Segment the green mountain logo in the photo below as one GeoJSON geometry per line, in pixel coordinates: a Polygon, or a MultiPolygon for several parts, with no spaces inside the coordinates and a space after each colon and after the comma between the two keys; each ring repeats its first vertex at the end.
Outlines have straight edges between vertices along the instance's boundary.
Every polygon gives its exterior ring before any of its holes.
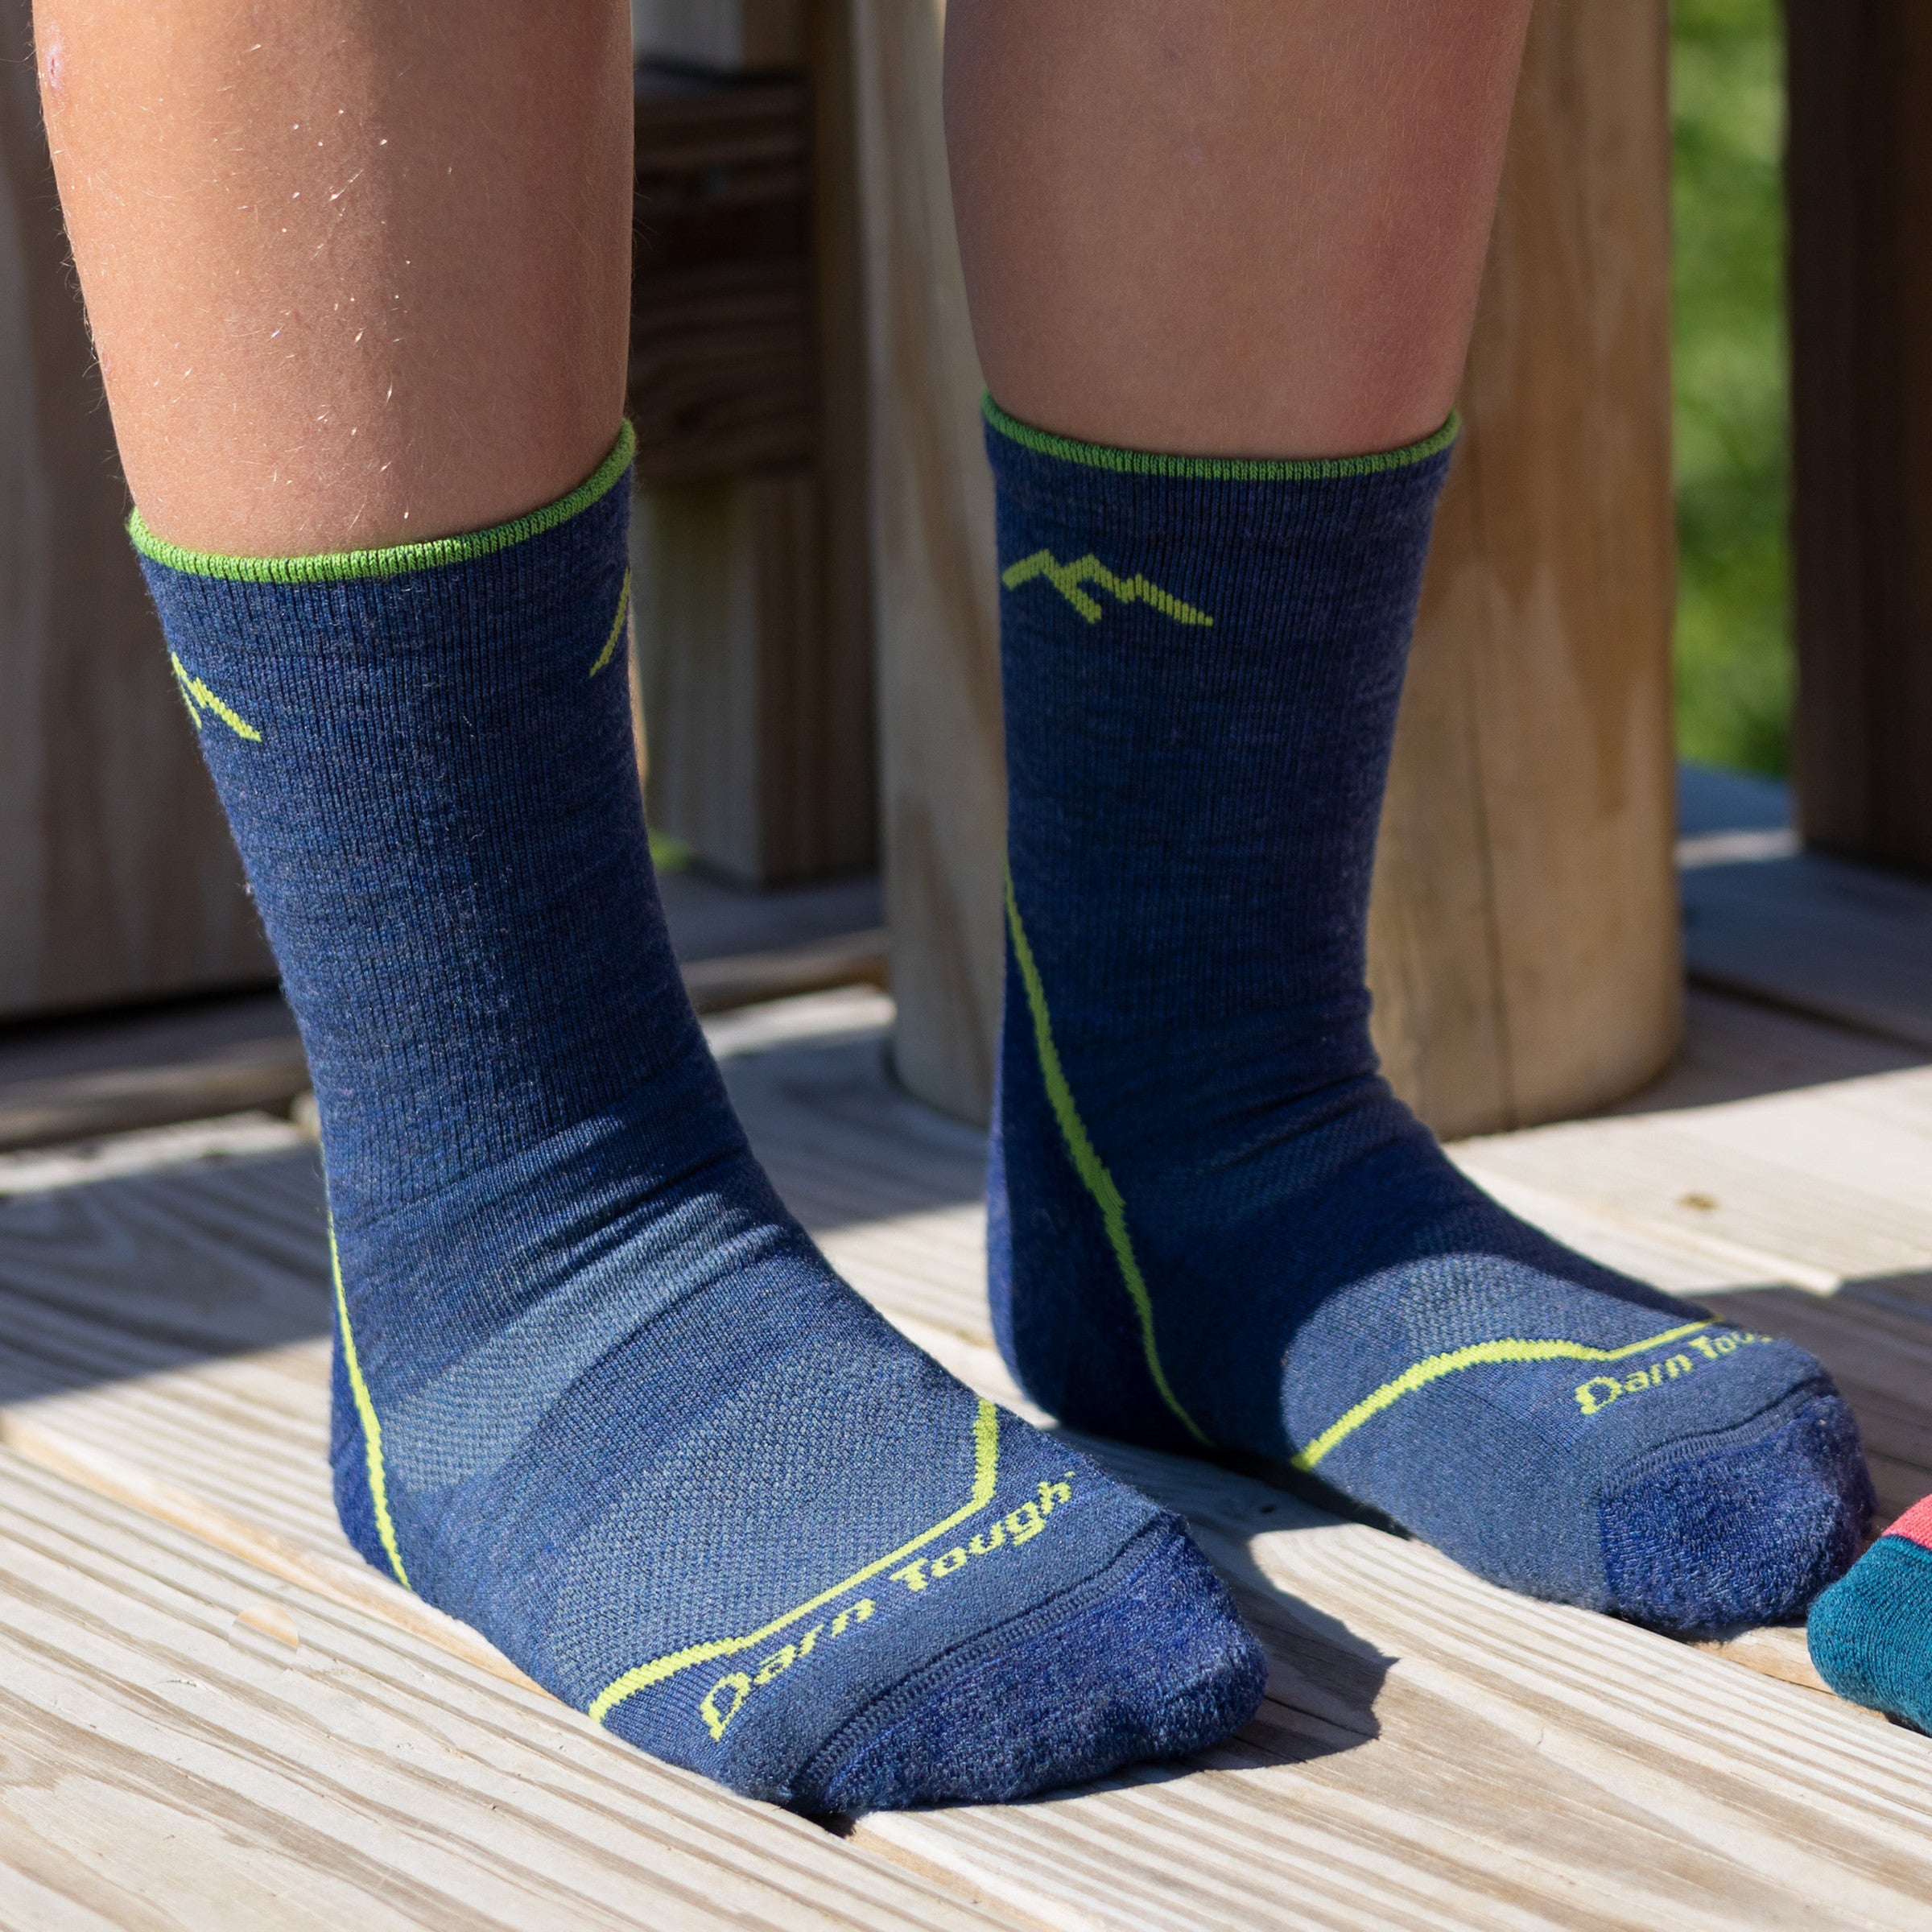
{"type": "Polygon", "coordinates": [[[1139,573],[1125,578],[1117,576],[1091,553],[1071,563],[1061,564],[1049,549],[1042,549],[1010,566],[1002,575],[1001,582],[1010,591],[1039,579],[1050,582],[1088,623],[1099,622],[1104,607],[1082,586],[1092,584],[1123,605],[1144,603],[1175,621],[1186,625],[1212,626],[1213,617],[1167,592],[1139,573]]]}

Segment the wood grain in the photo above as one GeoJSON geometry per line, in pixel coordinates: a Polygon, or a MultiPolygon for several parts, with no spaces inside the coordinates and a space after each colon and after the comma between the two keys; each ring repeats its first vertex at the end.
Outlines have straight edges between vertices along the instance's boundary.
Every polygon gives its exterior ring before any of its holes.
{"type": "Polygon", "coordinates": [[[66,1075],[39,1081],[10,1082],[0,1087],[0,1151],[257,1108],[286,1106],[310,1086],[307,1064],[299,1042],[291,1038],[237,1043],[187,1061],[66,1075]]]}
{"type": "Polygon", "coordinates": [[[1183,1512],[1268,1644],[1275,1669],[1261,1717],[1187,1777],[1150,1770],[1030,1807],[864,1819],[857,1841],[905,1847],[931,1866],[989,1876],[994,1895],[1067,1926],[1248,1926],[1290,1909],[1317,1926],[1782,1926],[1932,1923],[1924,1822],[1932,1806],[1932,1748],[1806,1691],[1611,1620],[1495,1592],[1428,1550],[1360,1526],[1331,1524],[1259,1485],[1246,1494],[1219,1472],[1108,1451],[1112,1467],[1183,1512]]]}
{"type": "MultiPolygon", "coordinates": [[[[1925,1810],[1932,1801],[1932,1761],[1923,1745],[1797,1690],[1619,1625],[1495,1592],[1417,1546],[1321,1517],[1278,1492],[1208,1468],[1090,1444],[1123,1475],[1187,1513],[1270,1647],[1271,1701],[1254,1727],[1183,1777],[1153,1770],[1025,1808],[861,1821],[854,1843],[989,1898],[1035,1925],[1230,1925],[1267,1922],[1286,1896],[1325,1925],[1643,1924],[1674,1897],[1692,1903],[1666,1922],[1716,1925],[1920,1924],[1925,1810]]],[[[43,1404],[10,1419],[13,1436],[40,1462],[68,1456],[68,1468],[291,1585],[270,1600],[293,1612],[305,1647],[335,1675],[342,1645],[317,1615],[337,1604],[365,1642],[411,1638],[462,1656],[464,1638],[340,1551],[314,1447],[302,1484],[314,1496],[313,1549],[272,1546],[259,1530],[117,1463],[128,1451],[189,1472],[198,1485],[229,1484],[244,1457],[294,1472],[287,1452],[131,1428],[117,1449],[74,1447],[75,1431],[98,1443],[114,1397],[106,1392],[89,1414],[43,1404]]],[[[991,1349],[901,1315],[908,1332],[977,1385],[1018,1404],[991,1349]]],[[[509,1707],[472,1687],[465,1712],[522,1744],[543,1740],[527,1701],[509,1707]]],[[[450,1816],[412,1791],[403,1818],[463,1845],[463,1805],[450,1816]]],[[[171,1806],[198,1815],[226,1803],[171,1769],[160,1779],[171,1806]]],[[[175,1403],[207,1406],[206,1370],[156,1378],[175,1403]]],[[[391,1692],[356,1734],[396,1721],[391,1692]]],[[[321,1343],[315,1342],[312,1399],[320,1422],[321,1343]]],[[[152,1589],[155,1559],[140,1556],[142,1588],[152,1589]]]]}
{"type": "MultiPolygon", "coordinates": [[[[1451,1134],[1517,1125],[1600,1104],[1651,1078],[1668,1059],[1679,1026],[1678,960],[1672,869],[1669,650],[1674,594],[1669,443],[1667,145],[1661,0],[1616,9],[1546,0],[1533,28],[1463,405],[1467,428],[1439,521],[1384,826],[1369,948],[1377,1041],[1395,1085],[1435,1126],[1451,1134]]],[[[936,7],[873,2],[855,12],[867,178],[885,807],[901,1078],[920,1096],[966,1119],[986,1117],[1001,968],[998,898],[1004,827],[991,503],[975,408],[978,390],[940,145],[936,7]]]]}
{"type": "Polygon", "coordinates": [[[813,456],[816,407],[810,213],[810,130],[807,89],[802,76],[780,75],[737,84],[642,66],[637,71],[635,124],[635,233],[628,407],[638,433],[637,477],[646,489],[807,461],[813,456]]]}
{"type": "Polygon", "coordinates": [[[878,848],[865,415],[856,167],[844,8],[828,4],[795,22],[796,72],[722,82],[640,69],[631,410],[640,436],[634,538],[637,657],[653,823],[728,877],[766,886],[870,870],[878,848]]]}
{"type": "Polygon", "coordinates": [[[639,691],[648,746],[646,803],[653,828],[683,841],[707,867],[741,883],[769,886],[865,872],[877,851],[869,630],[827,580],[827,551],[841,540],[824,527],[823,489],[814,470],[798,469],[641,494],[634,505],[632,548],[639,691]]]}
{"type": "Polygon", "coordinates": [[[1003,960],[999,909],[1005,819],[993,502],[978,407],[982,386],[966,309],[940,121],[939,35],[943,6],[933,0],[850,0],[852,69],[864,197],[872,475],[871,541],[876,610],[885,868],[899,1016],[894,1063],[910,1092],[951,1114],[983,1122],[989,1110],[1003,960]]]}
{"type": "MultiPolygon", "coordinates": [[[[1082,1445],[1187,1517],[1269,1649],[1270,1697],[1253,1726],[1194,1766],[1147,1769],[1034,1804],[861,1820],[845,1843],[810,1839],[835,1864],[799,1865],[791,1821],[733,1802],[617,1746],[515,1682],[506,1665],[350,1556],[334,1523],[324,1459],[329,1302],[313,1158],[293,1153],[72,1187],[0,1207],[0,1438],[35,1469],[0,1459],[0,1653],[10,1740],[0,1761],[0,1868],[53,1889],[86,1880],[101,1922],[137,1924],[130,1871],[185,1884],[159,1844],[230,1842],[233,1887],[196,1894],[196,1924],[308,1922],[261,1917],[258,1870],[294,1897],[358,1885],[431,1923],[497,1923],[539,1879],[552,1886],[540,1923],[596,1924],[624,1909],[654,1925],[725,1900],[755,1925],[775,1887],[799,1923],[997,1922],[1055,1927],[1932,1926],[1932,1745],[1805,1688],[1802,1637],[1766,1632],[1713,1655],[1604,1619],[1495,1591],[1419,1544],[1325,1517],[1278,1490],[1213,1467],[1096,1443],[1082,1445]]],[[[728,1015],[708,1029],[758,1151],[832,1257],[912,1337],[973,1385],[1025,1413],[985,1329],[980,1135],[909,1101],[884,1076],[890,1001],[859,990],[728,1015]]],[[[1700,1122],[1721,1141],[1742,1107],[1790,1104],[1776,1130],[1736,1136],[1735,1179],[1770,1193],[1862,1108],[1866,1161],[1897,1175],[1918,1159],[1919,1103],[1870,1088],[1916,1075],[1862,1059],[1885,1048],[1847,1036],[1848,1071],[1819,1027],[1751,1014],[1724,1030],[1658,1112],[1594,1125],[1664,1137],[1700,1122]]],[[[1907,1283],[1818,1296],[1760,1274],[1736,1307],[1850,1358],[1864,1330],[1860,1407],[1922,1429],[1932,1300],[1907,1283]]],[[[1587,1159],[1537,1170],[1550,1200],[1695,1277],[1704,1257],[1670,1224],[1618,1229],[1593,1206],[1587,1159]]],[[[1814,1225],[1807,1261],[1864,1239],[1853,1201],[1837,1234],[1814,1225]]],[[[1477,1146],[1541,1146],[1564,1128],[1477,1146]]]]}
{"type": "Polygon", "coordinates": [[[256,1567],[0,1453],[0,1914],[10,1925],[281,1931],[281,1928],[704,1927],[984,1926],[1003,1921],[781,1811],[741,1801],[616,1742],[539,1691],[518,1690],[431,1643],[350,1612],[311,1590],[271,1583],[256,1567]]]}
{"type": "Polygon", "coordinates": [[[1932,671],[1922,643],[1932,615],[1932,578],[1924,536],[1932,516],[1932,280],[1925,252],[1926,211],[1932,194],[1932,143],[1926,140],[1924,104],[1932,80],[1932,13],[1897,0],[1792,0],[1787,10],[1790,125],[1786,175],[1790,245],[1795,625],[1798,675],[1794,733],[1800,824],[1807,844],[1851,857],[1932,873],[1932,790],[1924,777],[1932,742],[1932,671]]]}
{"type": "Polygon", "coordinates": [[[1694,980],[1924,1048],[1932,1048],[1932,882],[1816,852],[1699,863],[1682,871],[1687,964],[1694,980]]]}
{"type": "Polygon", "coordinates": [[[1464,1168],[1487,1183],[1492,1176],[1530,1185],[1592,1212],[1778,1282],[1826,1294],[1854,1280],[1907,1274],[1932,1266],[1932,1198],[1922,1183],[1932,1153],[1932,1068],[1920,1067],[1710,1105],[1566,1124],[1463,1143],[1455,1152],[1464,1168]]]}
{"type": "Polygon", "coordinates": [[[1674,544],[1670,451],[1668,138],[1662,0],[1605,8],[1583,0],[1546,0],[1534,14],[1460,407],[1466,427],[1439,511],[1382,824],[1369,941],[1376,1038],[1393,1084],[1437,1131],[1450,1137],[1561,1117],[1600,1106],[1653,1078],[1669,1059],[1680,1030],[1680,966],[1671,859],[1674,761],[1670,663],[1674,601],[1674,544]]]}
{"type": "Polygon", "coordinates": [[[275,972],[170,671],[153,612],[122,524],[129,505],[70,268],[39,114],[27,0],[0,4],[0,1018],[17,1018],[199,989],[271,982],[275,972]]]}

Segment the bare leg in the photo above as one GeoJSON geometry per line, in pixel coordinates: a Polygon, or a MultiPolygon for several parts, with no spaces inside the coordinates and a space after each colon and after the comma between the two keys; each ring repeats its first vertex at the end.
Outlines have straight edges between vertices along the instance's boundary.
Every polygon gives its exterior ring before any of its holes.
{"type": "Polygon", "coordinates": [[[1461,375],[1530,0],[952,0],[947,13],[947,116],[958,221],[976,340],[993,394],[1021,419],[1096,442],[1184,453],[1298,457],[1393,448],[1429,433],[1447,415],[1461,375]]]}
{"type": "Polygon", "coordinates": [[[372,1566],[485,1632],[511,1662],[621,1737],[745,1792],[828,1813],[960,1798],[1001,1799],[1206,1748],[1258,1707],[1266,1666],[1224,1588],[1170,1517],[946,1375],[839,1282],[758,1172],[684,993],[652,884],[620,659],[630,592],[622,402],[630,167],[626,18],[615,0],[41,0],[41,54],[62,186],[132,483],[147,579],[303,1034],[321,1124],[336,1301],[332,1468],[344,1531],[372,1566]]]}
{"type": "Polygon", "coordinates": [[[164,6],[38,0],[35,21],[43,101],[68,225],[128,476],[150,527],[184,546],[253,554],[295,554],[375,546],[485,526],[556,497],[584,477],[612,444],[621,410],[628,303],[631,103],[628,21],[618,0],[560,0],[537,8],[501,0],[319,0],[299,7],[175,0],[164,6]]]}

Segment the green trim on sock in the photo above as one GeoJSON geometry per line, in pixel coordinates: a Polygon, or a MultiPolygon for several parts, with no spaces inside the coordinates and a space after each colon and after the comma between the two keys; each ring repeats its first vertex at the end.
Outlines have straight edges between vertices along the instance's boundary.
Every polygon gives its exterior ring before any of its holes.
{"type": "Polygon", "coordinates": [[[981,399],[985,421],[1001,434],[1037,452],[1092,467],[1122,473],[1237,481],[1274,481],[1327,480],[1371,474],[1402,468],[1431,457],[1453,443],[1459,431],[1459,416],[1453,411],[1441,427],[1427,438],[1397,450],[1343,457],[1302,460],[1209,459],[1125,450],[1068,439],[1030,427],[1003,411],[988,393],[981,399]]]}
{"type": "Polygon", "coordinates": [[[1126,1223],[1124,1199],[1085,1129],[1055,1045],[1044,989],[1022,921],[1009,869],[1004,881],[1005,907],[1016,960],[1028,1000],[1043,1083],[1074,1168],[1098,1208],[1125,1288],[1137,1316],[1146,1362],[1160,1399],[1199,1443],[1211,1447],[1211,1441],[1186,1410],[1170,1386],[1159,1356],[1150,1296],[1137,1261],[1126,1223]]]}
{"type": "Polygon", "coordinates": [[[475,559],[513,547],[566,522],[601,499],[617,484],[631,462],[635,450],[635,433],[626,420],[610,452],[589,478],[568,495],[544,507],[486,530],[385,548],[292,558],[250,558],[188,551],[153,534],[136,508],[128,518],[127,531],[138,551],[168,568],[188,574],[236,581],[298,585],[394,576],[475,559]]]}
{"type": "MultiPolygon", "coordinates": [[[[1558,1360],[1603,1362],[1616,1361],[1695,1335],[1713,1323],[1702,1319],[1673,1327],[1642,1340],[1609,1349],[1563,1340],[1501,1339],[1425,1357],[1353,1406],[1340,1418],[1290,1459],[1291,1468],[1310,1472],[1344,1439],[1406,1395],[1451,1374],[1477,1366],[1536,1364],[1558,1360]]],[[[1576,1397],[1586,1416],[1596,1411],[1584,1402],[1589,1383],[1576,1390],[1576,1397]]],[[[1747,1332],[1743,1338],[1747,1342],[1768,1339],[1747,1332]]],[[[1710,1359],[1722,1359],[1699,1343],[1710,1359]]]]}
{"type": "Polygon", "coordinates": [[[377,1532],[397,1580],[407,1588],[413,1588],[402,1560],[387,1498],[386,1479],[380,1423],[361,1367],[349,1319],[339,1255],[332,1217],[328,1230],[336,1313],[345,1368],[364,1439],[366,1472],[377,1532]]]}

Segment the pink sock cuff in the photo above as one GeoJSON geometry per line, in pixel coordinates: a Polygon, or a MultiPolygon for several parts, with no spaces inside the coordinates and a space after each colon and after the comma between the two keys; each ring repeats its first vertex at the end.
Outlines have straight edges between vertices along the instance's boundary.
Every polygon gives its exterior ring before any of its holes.
{"type": "Polygon", "coordinates": [[[1891,1525],[1886,1534],[1904,1538],[1932,1552],[1932,1496],[1927,1496],[1891,1525]]]}

